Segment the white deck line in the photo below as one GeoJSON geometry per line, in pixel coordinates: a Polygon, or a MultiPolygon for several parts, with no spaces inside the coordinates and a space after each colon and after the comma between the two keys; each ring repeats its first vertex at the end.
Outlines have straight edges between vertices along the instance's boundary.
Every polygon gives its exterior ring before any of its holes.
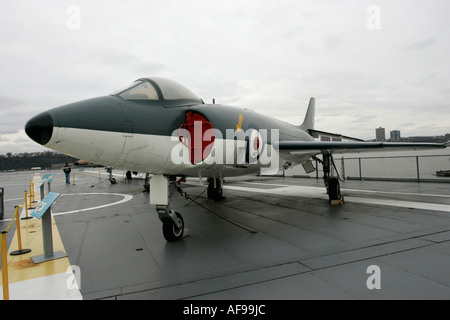
{"type": "MultiPolygon", "coordinates": [[[[294,196],[321,199],[328,199],[328,196],[325,192],[325,188],[296,186],[290,186],[274,185],[274,189],[263,189],[247,187],[224,185],[223,189],[227,189],[239,191],[249,191],[257,193],[262,193],[294,196]]],[[[415,209],[439,211],[446,212],[450,212],[450,205],[430,203],[426,202],[407,201],[391,200],[387,199],[365,198],[345,196],[345,202],[367,204],[372,204],[415,209]]],[[[428,196],[425,194],[419,194],[422,196],[428,196]]],[[[442,195],[443,197],[447,197],[447,195],[442,195]]],[[[361,190],[353,190],[357,192],[361,190]]],[[[370,192],[376,193],[376,191],[372,191],[370,192]]],[[[436,194],[431,196],[437,196],[436,194]]]]}

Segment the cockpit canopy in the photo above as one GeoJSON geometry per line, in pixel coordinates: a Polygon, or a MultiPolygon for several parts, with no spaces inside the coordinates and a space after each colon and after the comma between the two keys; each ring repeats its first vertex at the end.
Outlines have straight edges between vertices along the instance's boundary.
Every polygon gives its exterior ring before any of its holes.
{"type": "Polygon", "coordinates": [[[111,94],[111,95],[118,96],[124,99],[131,100],[163,101],[165,105],[170,106],[188,105],[197,104],[203,104],[202,100],[188,89],[176,82],[169,79],[158,77],[151,78],[142,78],[137,80],[130,85],[111,94]]]}

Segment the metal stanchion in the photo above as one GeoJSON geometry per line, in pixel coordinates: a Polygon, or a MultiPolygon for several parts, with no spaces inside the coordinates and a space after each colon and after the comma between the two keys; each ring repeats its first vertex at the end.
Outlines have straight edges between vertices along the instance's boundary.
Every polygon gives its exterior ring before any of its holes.
{"type": "Polygon", "coordinates": [[[7,252],[7,248],[6,237],[7,231],[3,231],[1,232],[0,245],[1,251],[2,273],[3,295],[3,299],[5,300],[9,300],[9,288],[8,273],[7,252]]]}
{"type": "Polygon", "coordinates": [[[24,194],[24,207],[26,211],[26,215],[27,219],[29,217],[28,213],[28,209],[27,196],[27,192],[25,189],[24,194]]]}
{"type": "Polygon", "coordinates": [[[35,200],[35,193],[34,186],[34,182],[31,182],[32,190],[32,197],[33,203],[34,203],[38,202],[35,200]]]}
{"type": "Polygon", "coordinates": [[[4,189],[2,186],[0,189],[0,219],[1,221],[4,217],[4,189]]]}
{"type": "Polygon", "coordinates": [[[34,209],[33,204],[34,201],[33,196],[32,182],[30,181],[29,193],[28,194],[29,203],[28,208],[30,209],[34,209]]]}
{"type": "Polygon", "coordinates": [[[30,217],[28,213],[28,209],[27,196],[27,191],[24,191],[24,204],[19,207],[23,207],[25,208],[26,216],[22,218],[20,219],[22,220],[26,220],[31,219],[34,217],[30,217]]]}
{"type": "Polygon", "coordinates": [[[16,229],[18,241],[18,250],[16,250],[10,253],[12,256],[25,254],[31,252],[31,249],[24,249],[22,248],[21,233],[20,221],[19,212],[19,207],[17,206],[15,206],[15,211],[16,225],[16,229]]]}

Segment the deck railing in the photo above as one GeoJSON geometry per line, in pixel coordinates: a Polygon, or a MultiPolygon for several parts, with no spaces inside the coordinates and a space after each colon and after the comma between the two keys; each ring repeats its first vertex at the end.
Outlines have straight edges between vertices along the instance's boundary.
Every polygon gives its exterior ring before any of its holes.
{"type": "Polygon", "coordinates": [[[340,165],[339,171],[342,177],[349,180],[372,180],[395,181],[439,182],[450,182],[450,177],[441,177],[437,175],[438,171],[450,170],[450,154],[440,154],[437,155],[401,156],[386,156],[354,157],[347,157],[335,158],[336,167],[340,165]]]}

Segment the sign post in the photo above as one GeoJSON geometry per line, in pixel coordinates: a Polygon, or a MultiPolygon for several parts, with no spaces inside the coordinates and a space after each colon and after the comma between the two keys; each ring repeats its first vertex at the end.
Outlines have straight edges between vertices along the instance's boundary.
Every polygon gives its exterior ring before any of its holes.
{"type": "Polygon", "coordinates": [[[57,259],[62,258],[68,256],[62,251],[53,252],[52,222],[51,221],[51,206],[56,200],[60,195],[61,193],[49,192],[45,198],[44,197],[31,214],[34,218],[41,219],[42,223],[43,243],[44,251],[43,255],[31,257],[32,261],[37,264],[43,262],[57,259]]]}

